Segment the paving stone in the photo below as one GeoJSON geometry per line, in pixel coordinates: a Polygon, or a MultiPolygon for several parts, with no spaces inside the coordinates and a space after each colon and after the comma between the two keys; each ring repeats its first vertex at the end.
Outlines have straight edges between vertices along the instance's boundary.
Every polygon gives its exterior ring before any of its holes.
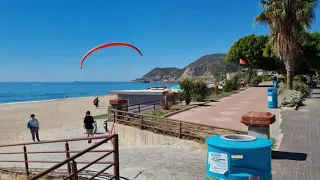
{"type": "Polygon", "coordinates": [[[283,159],[278,159],[273,161],[272,166],[274,170],[274,175],[273,180],[320,180],[320,154],[319,150],[320,144],[320,113],[319,109],[320,105],[320,89],[313,89],[313,95],[305,101],[306,106],[301,107],[298,111],[292,110],[286,110],[282,111],[282,122],[280,128],[284,134],[279,151],[290,152],[289,158],[283,159]],[[283,172],[282,176],[279,175],[279,172],[283,172]]]}

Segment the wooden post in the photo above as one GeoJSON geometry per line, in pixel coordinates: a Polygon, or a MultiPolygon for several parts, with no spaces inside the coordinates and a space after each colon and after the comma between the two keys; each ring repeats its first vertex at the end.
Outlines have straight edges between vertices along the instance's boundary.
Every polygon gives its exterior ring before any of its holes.
{"type": "Polygon", "coordinates": [[[143,130],[143,115],[141,115],[141,122],[140,127],[141,125],[140,129],[143,130]]]}
{"type": "Polygon", "coordinates": [[[154,101],[154,111],[156,108],[156,101],[154,101]]]}
{"type": "Polygon", "coordinates": [[[114,109],[113,113],[114,115],[113,119],[113,123],[116,123],[116,111],[114,109]]]}
{"type": "Polygon", "coordinates": [[[179,137],[181,140],[182,132],[182,122],[180,120],[179,125],[179,137]]]}
{"type": "Polygon", "coordinates": [[[114,168],[114,172],[115,180],[120,180],[120,176],[119,161],[119,153],[118,138],[118,134],[115,134],[113,146],[114,154],[113,152],[114,156],[114,164],[115,162],[114,168]]]}
{"type": "MultiPolygon", "coordinates": [[[[66,155],[66,159],[70,158],[69,147],[68,143],[66,140],[65,147],[66,155]]],[[[67,165],[67,176],[69,176],[71,172],[71,167],[69,163],[67,165]]]]}
{"type": "Polygon", "coordinates": [[[25,166],[25,168],[27,176],[28,178],[29,176],[29,169],[28,165],[27,150],[25,144],[23,147],[24,156],[25,166]]]}
{"type": "Polygon", "coordinates": [[[138,106],[138,112],[141,113],[140,107],[140,103],[138,106]]]}
{"type": "Polygon", "coordinates": [[[111,106],[108,106],[108,116],[107,120],[110,121],[111,115],[110,117],[111,113],[111,106]]]}
{"type": "Polygon", "coordinates": [[[73,159],[72,163],[72,167],[71,165],[72,169],[71,167],[72,173],[71,180],[78,180],[78,172],[76,163],[73,159]]]}

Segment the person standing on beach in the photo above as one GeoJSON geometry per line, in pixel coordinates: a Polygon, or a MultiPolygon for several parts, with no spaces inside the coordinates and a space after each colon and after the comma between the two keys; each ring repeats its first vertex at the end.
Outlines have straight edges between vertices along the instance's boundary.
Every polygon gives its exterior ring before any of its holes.
{"type": "Polygon", "coordinates": [[[96,97],[93,102],[93,103],[97,109],[99,106],[99,102],[100,102],[98,98],[99,97],[96,97]]]}
{"type": "Polygon", "coordinates": [[[39,136],[39,132],[38,134],[39,128],[39,121],[36,119],[34,114],[31,114],[29,119],[28,120],[28,128],[29,128],[32,135],[32,140],[35,141],[35,136],[39,142],[40,141],[39,136]]]}
{"type": "MultiPolygon", "coordinates": [[[[85,128],[87,133],[87,137],[90,137],[90,134],[92,138],[93,136],[94,122],[94,118],[90,115],[90,111],[88,111],[87,110],[86,115],[84,119],[83,127],[85,128]]],[[[91,140],[88,140],[88,143],[91,143],[91,140]]]]}

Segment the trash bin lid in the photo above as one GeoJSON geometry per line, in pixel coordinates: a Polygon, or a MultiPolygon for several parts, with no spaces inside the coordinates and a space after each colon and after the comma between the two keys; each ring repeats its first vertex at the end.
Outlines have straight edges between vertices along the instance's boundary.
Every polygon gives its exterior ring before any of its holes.
{"type": "Polygon", "coordinates": [[[254,149],[270,147],[274,144],[273,143],[272,141],[266,138],[250,136],[246,135],[240,135],[235,134],[235,135],[214,136],[213,136],[206,138],[206,143],[210,146],[223,148],[234,149],[254,149]]]}

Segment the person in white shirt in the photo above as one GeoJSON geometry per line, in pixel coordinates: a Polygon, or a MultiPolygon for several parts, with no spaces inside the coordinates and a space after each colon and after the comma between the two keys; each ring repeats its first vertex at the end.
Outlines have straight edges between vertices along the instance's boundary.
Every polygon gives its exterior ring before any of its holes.
{"type": "Polygon", "coordinates": [[[30,129],[32,136],[32,140],[35,141],[35,136],[39,142],[40,141],[39,138],[39,132],[38,134],[39,128],[39,121],[36,119],[34,114],[31,114],[30,118],[28,120],[28,128],[30,129]]]}

